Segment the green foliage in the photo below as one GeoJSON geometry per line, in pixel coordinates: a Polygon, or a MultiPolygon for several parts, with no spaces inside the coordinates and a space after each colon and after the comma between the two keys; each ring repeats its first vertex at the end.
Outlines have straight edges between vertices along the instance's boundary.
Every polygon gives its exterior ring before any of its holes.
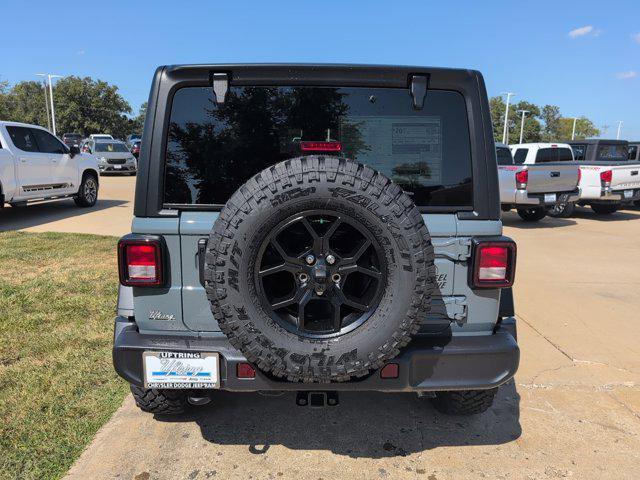
{"type": "Polygon", "coordinates": [[[116,238],[90,235],[49,233],[1,232],[0,237],[0,381],[0,479],[52,479],[62,477],[99,429],[119,406],[127,392],[127,385],[116,376],[111,363],[113,316],[118,284],[115,261],[116,238]]]}
{"type": "MultiPolygon", "coordinates": [[[[533,103],[526,101],[522,101],[510,105],[508,123],[508,144],[520,143],[521,115],[518,111],[526,110],[522,142],[550,142],[565,141],[570,139],[573,125],[573,118],[562,117],[558,106],[546,105],[541,108],[533,103]]],[[[505,103],[502,97],[498,96],[490,98],[490,107],[494,137],[495,141],[502,142],[503,138],[505,103]]],[[[576,139],[598,136],[600,132],[594,125],[592,121],[585,117],[579,117],[576,126],[576,139]]]]}
{"type": "MultiPolygon", "coordinates": [[[[82,78],[74,76],[60,78],[54,85],[53,94],[55,107],[56,129],[59,135],[68,132],[77,132],[87,136],[92,133],[108,133],[117,138],[122,138],[136,130],[139,123],[138,119],[131,119],[128,115],[132,113],[131,105],[120,95],[117,87],[100,80],[94,80],[88,77],[82,78]]],[[[43,126],[48,126],[45,102],[45,92],[43,83],[35,81],[24,81],[18,83],[9,89],[6,82],[0,84],[0,119],[31,123],[43,126]]]]}

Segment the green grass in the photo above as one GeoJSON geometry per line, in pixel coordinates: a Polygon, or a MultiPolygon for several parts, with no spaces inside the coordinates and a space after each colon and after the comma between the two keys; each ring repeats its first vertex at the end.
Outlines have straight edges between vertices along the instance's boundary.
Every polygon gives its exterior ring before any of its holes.
{"type": "Polygon", "coordinates": [[[111,363],[112,330],[117,289],[116,238],[79,234],[0,232],[0,479],[48,479],[61,477],[121,403],[127,391],[126,384],[116,376],[111,363]]]}

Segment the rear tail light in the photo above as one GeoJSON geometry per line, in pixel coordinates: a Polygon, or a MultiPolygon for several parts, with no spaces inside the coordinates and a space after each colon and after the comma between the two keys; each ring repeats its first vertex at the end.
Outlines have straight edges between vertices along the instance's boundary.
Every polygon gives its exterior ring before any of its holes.
{"type": "Polygon", "coordinates": [[[515,273],[516,251],[516,244],[510,240],[501,240],[497,241],[478,241],[474,243],[472,255],[473,268],[470,272],[470,283],[472,288],[504,288],[513,286],[515,273]]]}
{"type": "Polygon", "coordinates": [[[578,168],[578,184],[580,183],[581,179],[581,168],[578,168]]]}
{"type": "Polygon", "coordinates": [[[528,172],[527,170],[524,170],[516,172],[515,177],[518,190],[519,189],[526,189],[528,181],[528,172]]]}
{"type": "Polygon", "coordinates": [[[341,143],[336,141],[330,142],[305,141],[301,141],[300,144],[301,151],[331,152],[340,152],[342,148],[341,143]]]}
{"type": "Polygon", "coordinates": [[[603,186],[608,187],[610,184],[612,180],[612,170],[607,170],[600,173],[601,184],[602,182],[603,186]]]}
{"type": "Polygon", "coordinates": [[[162,253],[163,251],[161,239],[155,238],[129,238],[125,237],[119,241],[118,248],[119,275],[121,284],[125,286],[142,286],[147,287],[160,286],[164,285],[162,253]]]}

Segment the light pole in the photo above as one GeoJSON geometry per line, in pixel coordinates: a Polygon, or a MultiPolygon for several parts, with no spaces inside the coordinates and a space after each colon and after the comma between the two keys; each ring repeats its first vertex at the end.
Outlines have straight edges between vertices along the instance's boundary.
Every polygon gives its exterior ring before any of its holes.
{"type": "MultiPolygon", "coordinates": [[[[49,113],[49,101],[47,97],[47,84],[45,78],[43,78],[43,85],[44,89],[43,89],[45,101],[45,106],[47,118],[47,126],[50,131],[51,129],[51,123],[49,113]]],[[[43,74],[35,74],[38,76],[44,77],[47,75],[43,74]]]]}
{"type": "Polygon", "coordinates": [[[618,121],[618,126],[616,139],[620,139],[621,130],[623,122],[624,121],[620,121],[622,120],[618,121]]]}
{"type": "Polygon", "coordinates": [[[571,138],[572,142],[574,140],[575,136],[576,127],[577,117],[574,117],[573,120],[573,125],[571,138]]]}
{"type": "Polygon", "coordinates": [[[508,113],[510,100],[511,96],[515,95],[515,93],[511,92],[502,92],[501,94],[503,95],[507,95],[505,113],[504,125],[503,134],[503,143],[508,145],[507,140],[508,118],[508,113]]]}
{"type": "Polygon", "coordinates": [[[49,92],[51,111],[52,131],[55,136],[56,134],[56,129],[55,114],[53,97],[52,82],[52,78],[62,78],[62,76],[54,74],[46,73],[48,74],[35,74],[39,76],[44,76],[48,77],[49,85],[49,92]]]}
{"type": "Polygon", "coordinates": [[[518,110],[517,113],[521,113],[522,117],[521,122],[521,127],[519,143],[522,144],[523,142],[523,136],[524,122],[526,114],[527,113],[529,113],[529,111],[525,110],[518,110]]]}

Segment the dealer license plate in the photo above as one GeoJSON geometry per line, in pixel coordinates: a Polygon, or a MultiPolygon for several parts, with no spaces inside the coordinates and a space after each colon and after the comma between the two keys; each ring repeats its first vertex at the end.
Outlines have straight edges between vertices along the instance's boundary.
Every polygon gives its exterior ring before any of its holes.
{"type": "Polygon", "coordinates": [[[632,190],[625,190],[624,193],[624,198],[629,199],[627,198],[632,198],[633,196],[634,191],[632,190]]]}
{"type": "Polygon", "coordinates": [[[143,355],[144,377],[145,388],[164,388],[169,389],[192,388],[212,389],[219,388],[219,353],[203,352],[155,352],[145,351],[143,355]]]}
{"type": "Polygon", "coordinates": [[[546,194],[544,195],[544,199],[545,203],[555,203],[556,201],[556,195],[555,193],[553,194],[546,194]]]}

